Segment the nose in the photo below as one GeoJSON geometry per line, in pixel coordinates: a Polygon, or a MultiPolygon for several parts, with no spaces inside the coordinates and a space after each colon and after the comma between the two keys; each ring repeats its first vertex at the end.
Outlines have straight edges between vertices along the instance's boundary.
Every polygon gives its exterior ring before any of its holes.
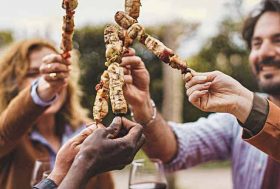
{"type": "Polygon", "coordinates": [[[259,50],[259,58],[261,61],[269,58],[274,58],[276,55],[276,51],[275,47],[272,43],[268,41],[264,41],[262,44],[260,49],[259,50]]]}

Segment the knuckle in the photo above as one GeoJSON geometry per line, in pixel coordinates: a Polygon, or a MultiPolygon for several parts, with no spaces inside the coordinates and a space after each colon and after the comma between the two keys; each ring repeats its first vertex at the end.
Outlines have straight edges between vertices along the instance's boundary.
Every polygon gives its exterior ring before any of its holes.
{"type": "Polygon", "coordinates": [[[216,70],[217,71],[212,72],[216,75],[220,75],[221,73],[221,72],[216,70]]]}
{"type": "Polygon", "coordinates": [[[138,131],[141,133],[142,133],[144,128],[143,127],[142,125],[138,124],[135,126],[138,127],[138,131]]]}
{"type": "Polygon", "coordinates": [[[135,55],[135,60],[139,63],[143,63],[142,59],[140,57],[136,56],[135,55]]]}
{"type": "Polygon", "coordinates": [[[189,102],[193,103],[193,97],[191,96],[189,96],[188,99],[189,102]]]}
{"type": "Polygon", "coordinates": [[[136,123],[132,126],[134,127],[138,130],[137,131],[141,132],[143,129],[142,125],[138,123],[136,123]]]}
{"type": "Polygon", "coordinates": [[[59,71],[59,69],[57,65],[55,64],[54,63],[50,69],[51,71],[55,72],[59,71]]]}
{"type": "Polygon", "coordinates": [[[40,72],[43,73],[45,72],[46,67],[44,66],[40,66],[39,69],[40,72]]]}

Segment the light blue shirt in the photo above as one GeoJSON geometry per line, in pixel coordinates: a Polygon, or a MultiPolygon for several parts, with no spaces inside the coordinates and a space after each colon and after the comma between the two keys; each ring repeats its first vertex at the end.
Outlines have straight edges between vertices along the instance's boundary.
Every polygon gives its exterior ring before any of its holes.
{"type": "Polygon", "coordinates": [[[55,100],[57,97],[57,95],[52,99],[50,101],[46,101],[48,102],[42,100],[39,96],[37,91],[38,85],[38,81],[39,83],[40,78],[36,79],[36,80],[32,82],[31,91],[31,95],[32,99],[35,104],[43,107],[51,105],[55,100]]]}
{"type": "MultiPolygon", "coordinates": [[[[231,160],[233,188],[236,189],[261,189],[268,158],[266,154],[256,148],[243,140],[242,139],[242,129],[235,117],[230,114],[220,113],[215,113],[206,118],[201,118],[196,122],[181,124],[171,122],[169,123],[174,132],[177,137],[178,147],[179,147],[177,155],[169,164],[165,165],[166,171],[174,171],[188,168],[204,162],[215,160],[231,160]]],[[[202,182],[203,178],[201,178],[202,182]]]]}

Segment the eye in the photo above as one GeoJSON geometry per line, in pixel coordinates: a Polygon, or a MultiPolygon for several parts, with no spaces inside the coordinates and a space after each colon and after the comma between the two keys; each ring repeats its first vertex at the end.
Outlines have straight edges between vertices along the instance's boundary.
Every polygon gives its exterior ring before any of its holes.
{"type": "Polygon", "coordinates": [[[278,37],[274,39],[274,43],[279,44],[280,44],[280,37],[278,37]]]}
{"type": "Polygon", "coordinates": [[[262,43],[260,40],[253,40],[251,46],[252,44],[252,48],[255,49],[259,49],[262,43]]]}

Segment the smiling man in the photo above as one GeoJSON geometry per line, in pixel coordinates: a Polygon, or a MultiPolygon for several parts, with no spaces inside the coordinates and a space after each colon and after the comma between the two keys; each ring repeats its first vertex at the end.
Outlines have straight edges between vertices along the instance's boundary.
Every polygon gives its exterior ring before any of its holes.
{"type": "MultiPolygon", "coordinates": [[[[269,11],[264,13],[256,22],[254,32],[251,40],[250,34],[244,36],[248,38],[248,42],[251,48],[251,51],[249,59],[254,72],[258,79],[259,87],[265,92],[270,95],[271,100],[276,101],[278,105],[280,105],[280,101],[279,97],[280,93],[280,35],[280,12],[275,12],[269,11]]],[[[251,25],[247,27],[252,27],[251,25]]]]}
{"type": "Polygon", "coordinates": [[[242,124],[244,128],[243,137],[246,141],[262,150],[280,162],[280,152],[279,148],[280,142],[280,122],[279,120],[280,108],[280,23],[279,2],[273,1],[268,1],[265,5],[263,10],[256,17],[250,17],[245,24],[243,35],[249,46],[251,51],[249,56],[251,67],[258,82],[260,89],[267,94],[262,98],[248,90],[232,78],[220,72],[198,73],[194,72],[185,76],[187,94],[191,103],[203,111],[214,112],[226,112],[235,115],[242,124]],[[203,75],[208,77],[203,81],[199,78],[203,75]]]}

